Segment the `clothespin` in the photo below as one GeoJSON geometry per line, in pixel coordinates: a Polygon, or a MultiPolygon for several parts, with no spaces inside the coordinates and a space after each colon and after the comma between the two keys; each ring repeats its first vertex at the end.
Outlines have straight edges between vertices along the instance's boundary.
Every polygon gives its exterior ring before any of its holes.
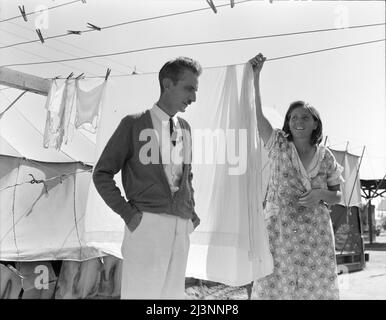
{"type": "Polygon", "coordinates": [[[60,183],[62,184],[63,182],[63,177],[64,179],[66,175],[64,174],[62,174],[59,178],[60,183]]]}
{"type": "Polygon", "coordinates": [[[101,31],[101,28],[90,23],[87,23],[87,27],[95,30],[101,31]]]}
{"type": "Polygon", "coordinates": [[[25,22],[29,21],[28,20],[25,12],[24,4],[23,6],[18,6],[19,9],[22,15],[25,22]]]}
{"type": "Polygon", "coordinates": [[[112,69],[108,68],[107,69],[105,77],[105,80],[106,82],[110,74],[111,70],[112,69]]]}
{"type": "Polygon", "coordinates": [[[215,13],[217,13],[217,10],[213,2],[213,0],[206,0],[206,1],[210,6],[214,12],[215,13]]]}
{"type": "Polygon", "coordinates": [[[81,0],[83,4],[86,4],[86,0],[81,0]]]}
{"type": "Polygon", "coordinates": [[[67,30],[68,35],[69,34],[72,34],[81,35],[81,31],[67,30]]]}
{"type": "Polygon", "coordinates": [[[134,69],[131,74],[133,75],[138,74],[136,71],[136,67],[135,65],[134,69]]]}
{"type": "Polygon", "coordinates": [[[234,7],[234,0],[230,0],[231,9],[232,8],[234,7]]]}
{"type": "Polygon", "coordinates": [[[68,81],[73,75],[73,72],[71,72],[67,78],[68,81]]]}
{"type": "Polygon", "coordinates": [[[36,29],[36,31],[38,35],[41,42],[42,43],[44,43],[44,39],[41,33],[40,29],[36,29]]]}
{"type": "Polygon", "coordinates": [[[77,80],[78,80],[82,78],[84,78],[84,73],[82,73],[75,78],[77,80]]]}

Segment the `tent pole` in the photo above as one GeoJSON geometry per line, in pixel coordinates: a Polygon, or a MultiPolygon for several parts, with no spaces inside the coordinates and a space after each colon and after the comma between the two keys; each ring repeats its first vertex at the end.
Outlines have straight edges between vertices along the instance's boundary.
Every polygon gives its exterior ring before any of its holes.
{"type": "Polygon", "coordinates": [[[373,229],[372,231],[373,225],[372,220],[371,203],[371,197],[369,198],[368,207],[368,217],[369,233],[369,240],[371,245],[373,243],[372,239],[373,235],[373,229]]]}

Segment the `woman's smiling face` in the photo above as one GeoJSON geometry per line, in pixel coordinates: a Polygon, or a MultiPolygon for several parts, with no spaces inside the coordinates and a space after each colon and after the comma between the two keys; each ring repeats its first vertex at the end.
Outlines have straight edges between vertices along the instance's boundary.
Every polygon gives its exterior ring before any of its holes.
{"type": "Polygon", "coordinates": [[[289,123],[289,127],[293,138],[311,138],[312,133],[317,127],[317,121],[315,121],[312,115],[308,109],[304,107],[299,106],[292,111],[290,116],[289,123]]]}

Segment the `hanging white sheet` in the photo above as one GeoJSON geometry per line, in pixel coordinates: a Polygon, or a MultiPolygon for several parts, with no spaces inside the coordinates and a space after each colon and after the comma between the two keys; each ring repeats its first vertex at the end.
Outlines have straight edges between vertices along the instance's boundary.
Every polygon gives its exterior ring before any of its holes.
{"type": "Polygon", "coordinates": [[[358,170],[359,168],[360,157],[352,154],[345,151],[341,151],[330,149],[334,155],[338,163],[343,166],[344,170],[342,174],[344,181],[341,185],[342,197],[340,204],[346,206],[361,206],[361,195],[360,178],[358,170]]]}

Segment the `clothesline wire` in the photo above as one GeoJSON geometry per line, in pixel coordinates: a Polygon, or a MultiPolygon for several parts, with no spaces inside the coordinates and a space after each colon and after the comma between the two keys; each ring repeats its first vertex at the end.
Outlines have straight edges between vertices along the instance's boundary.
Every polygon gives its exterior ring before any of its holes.
{"type": "MultiPolygon", "coordinates": [[[[30,51],[32,50],[25,50],[21,48],[16,48],[14,49],[22,52],[30,56],[38,57],[39,58],[46,59],[48,58],[44,56],[33,52],[30,51]]],[[[47,45],[44,47],[55,51],[62,53],[60,54],[65,54],[69,56],[76,57],[76,55],[72,54],[61,49],[59,50],[52,46],[47,45]]],[[[79,70],[80,72],[81,69],[76,67],[70,66],[64,63],[59,63],[62,65],[67,68],[71,68],[73,70],[79,70]]],[[[4,30],[0,30],[11,35],[20,37],[20,35],[19,34],[4,30]]],[[[98,63],[94,61],[90,61],[90,63],[97,65],[104,68],[106,67],[100,63],[98,63]]],[[[78,50],[82,50],[85,51],[82,49],[78,48],[78,50]]],[[[94,72],[90,72],[91,75],[94,72]]]]}
{"type": "MultiPolygon", "coordinates": [[[[74,0],[76,1],[72,1],[58,5],[46,8],[46,9],[37,10],[27,13],[26,12],[26,16],[32,15],[38,13],[65,6],[75,3],[80,2],[82,2],[82,0],[74,0]]],[[[344,1],[351,2],[377,2],[386,1],[384,0],[314,0],[312,1],[331,2],[340,2],[344,1]]],[[[190,11],[186,12],[184,12],[176,13],[168,15],[149,18],[142,19],[135,22],[151,20],[166,17],[172,15],[178,15],[186,13],[190,13],[190,11]]],[[[0,20],[0,23],[5,22],[23,17],[21,14],[20,15],[0,20]]],[[[239,4],[244,2],[253,1],[257,1],[255,0],[244,0],[246,1],[235,2],[235,4],[239,4]]],[[[209,7],[205,7],[207,8],[197,9],[192,12],[199,10],[212,9],[209,7]]],[[[227,5],[216,5],[216,8],[222,7],[227,5]]],[[[282,0],[273,0],[273,2],[279,2],[282,0]]],[[[126,23],[119,23],[121,24],[117,24],[117,25],[128,24],[126,23]]],[[[263,2],[267,0],[259,0],[263,2]]],[[[134,23],[132,22],[127,22],[130,23],[134,23]]]]}
{"type": "Polygon", "coordinates": [[[86,170],[76,171],[71,173],[63,174],[46,179],[38,180],[37,181],[31,173],[32,178],[31,180],[22,182],[21,183],[17,183],[13,185],[7,186],[3,188],[0,189],[0,192],[5,190],[11,188],[19,186],[26,184],[37,184],[42,183],[44,184],[49,181],[54,180],[60,178],[58,179],[62,180],[70,176],[75,175],[86,172],[90,172],[94,169],[90,169],[86,170]]]}
{"type": "MultiPolygon", "coordinates": [[[[88,49],[83,48],[66,41],[57,39],[55,41],[66,46],[68,46],[77,50],[93,54],[96,53],[88,49]]],[[[106,63],[110,61],[117,65],[126,69],[129,68],[136,71],[136,67],[130,66],[114,60],[110,58],[106,58],[106,63]]],[[[66,54],[70,56],[75,57],[76,55],[62,49],[58,49],[51,45],[45,44],[45,48],[47,48],[66,54]]],[[[15,49],[26,53],[29,55],[31,55],[45,59],[48,59],[46,57],[32,53],[31,50],[24,50],[21,48],[15,48],[15,49]]],[[[17,27],[30,32],[35,33],[35,31],[31,31],[30,29],[16,23],[8,22],[17,27]]],[[[4,30],[1,31],[12,35],[20,38],[21,36],[20,34],[4,30]]],[[[97,65],[101,67],[105,68],[106,64],[98,63],[99,62],[90,61],[90,63],[97,65]]],[[[127,71],[123,71],[117,70],[123,74],[127,74],[127,71]]],[[[119,68],[112,68],[113,71],[119,68]]],[[[0,43],[2,46],[5,43],[0,43]]],[[[69,67],[64,64],[64,66],[69,67]]]]}
{"type": "MultiPolygon", "coordinates": [[[[330,28],[326,29],[322,29],[296,32],[276,34],[248,37],[219,40],[215,40],[198,42],[189,43],[158,46],[132,50],[109,53],[96,55],[93,55],[75,58],[63,59],[48,61],[43,61],[24,63],[17,63],[13,64],[3,65],[3,67],[18,66],[47,64],[70,61],[74,61],[85,60],[93,58],[97,58],[120,55],[162,49],[181,47],[221,43],[230,42],[250,40],[254,40],[264,38],[268,38],[286,36],[303,34],[308,33],[331,31],[343,30],[344,28],[337,29],[335,28],[330,28]]],[[[349,27],[350,28],[375,27],[376,26],[385,25],[386,23],[374,23],[376,24],[364,25],[360,25],[349,27]]],[[[279,60],[280,58],[274,58],[279,60]]]]}
{"type": "MultiPolygon", "coordinates": [[[[46,8],[47,9],[42,9],[33,11],[25,14],[27,16],[42,12],[51,10],[57,8],[69,5],[74,3],[81,2],[83,1],[81,0],[76,0],[69,2],[46,8]]],[[[5,22],[19,18],[23,17],[24,16],[20,14],[20,15],[9,18],[2,20],[0,20],[0,23],[5,22]]]]}
{"type": "MultiPolygon", "coordinates": [[[[31,11],[33,12],[26,13],[26,16],[31,15],[38,13],[40,13],[43,11],[48,11],[57,8],[69,5],[74,3],[81,2],[83,1],[81,0],[75,0],[69,2],[54,6],[46,8],[46,9],[31,11]]],[[[312,1],[337,2],[345,1],[350,2],[377,2],[386,1],[384,0],[314,0],[312,1]]],[[[23,17],[22,15],[12,17],[1,20],[0,19],[0,23],[16,19],[23,17]]],[[[282,0],[273,0],[273,2],[279,2],[282,0]]],[[[216,8],[223,6],[221,5],[216,5],[216,8]]],[[[247,0],[250,1],[257,1],[255,0],[247,0]]],[[[262,2],[267,0],[259,0],[262,1],[262,2]]],[[[235,2],[236,5],[239,2],[235,2]]]]}
{"type": "MultiPolygon", "coordinates": [[[[385,41],[386,39],[378,39],[376,40],[368,41],[340,46],[321,49],[299,53],[295,54],[272,58],[267,58],[266,62],[267,61],[273,61],[305,55],[334,50],[351,47],[370,44],[372,43],[381,42],[385,41]]],[[[155,74],[159,72],[147,72],[139,74],[116,75],[112,75],[108,76],[116,78],[119,77],[136,76],[140,75],[155,74]]],[[[228,65],[219,65],[217,66],[204,67],[204,69],[210,69],[223,67],[230,66],[228,65]]],[[[93,76],[89,77],[85,76],[84,79],[101,78],[105,78],[105,74],[100,76],[93,76]]],[[[132,51],[133,52],[144,51],[146,50],[157,49],[157,46],[152,48],[144,49],[132,51]]],[[[30,64],[38,64],[55,63],[59,61],[48,61],[50,62],[34,63],[30,64]]],[[[240,63],[234,65],[242,65],[246,62],[240,63]]],[[[31,65],[29,64],[17,64],[20,65],[31,65]]],[[[59,79],[65,79],[60,77],[59,77],[59,79]]],[[[53,79],[51,78],[45,78],[48,79],[53,79]]],[[[131,53],[130,51],[126,53],[131,53]]]]}
{"type": "MultiPolygon", "coordinates": [[[[133,20],[120,23],[103,27],[98,26],[101,30],[108,29],[125,25],[141,22],[159,19],[164,18],[191,13],[202,11],[211,10],[211,7],[207,6],[206,7],[195,9],[179,12],[141,19],[133,20]]],[[[38,42],[41,40],[37,39],[36,40],[32,40],[13,44],[0,47],[0,49],[3,49],[20,45],[38,42]]],[[[44,37],[44,40],[52,39],[69,36],[75,36],[71,33],[64,33],[66,34],[61,34],[53,36],[44,37]]],[[[85,33],[97,31],[97,29],[88,29],[84,30],[80,30],[79,29],[80,33],[85,33]]],[[[240,4],[253,1],[254,0],[242,0],[244,1],[235,2],[235,4],[240,4]]],[[[226,7],[231,5],[229,3],[221,5],[216,5],[216,8],[226,7]]]]}

